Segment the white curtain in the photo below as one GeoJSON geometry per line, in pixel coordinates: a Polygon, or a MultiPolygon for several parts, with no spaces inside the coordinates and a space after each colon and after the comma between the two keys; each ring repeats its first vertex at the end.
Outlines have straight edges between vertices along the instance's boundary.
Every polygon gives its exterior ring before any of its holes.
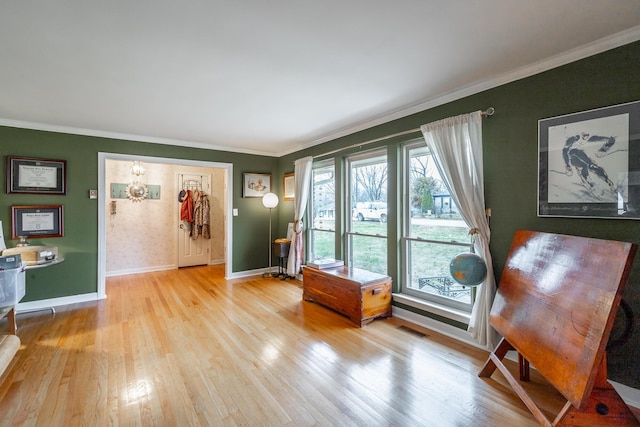
{"type": "Polygon", "coordinates": [[[496,346],[499,338],[497,333],[489,324],[489,315],[496,291],[496,284],[493,272],[491,255],[489,251],[490,233],[489,224],[485,214],[483,171],[482,118],[481,111],[458,116],[423,125],[421,129],[437,167],[453,200],[469,228],[476,229],[474,249],[476,254],[482,257],[486,262],[488,274],[484,282],[479,286],[468,329],[473,338],[481,345],[491,350],[496,346]]]}
{"type": "Polygon", "coordinates": [[[312,173],[312,165],[313,157],[309,156],[295,161],[294,176],[295,187],[294,204],[294,223],[293,228],[294,234],[291,240],[289,255],[287,263],[287,275],[292,276],[297,276],[300,271],[303,258],[303,243],[304,227],[302,222],[305,212],[310,192],[310,185],[312,173]]]}

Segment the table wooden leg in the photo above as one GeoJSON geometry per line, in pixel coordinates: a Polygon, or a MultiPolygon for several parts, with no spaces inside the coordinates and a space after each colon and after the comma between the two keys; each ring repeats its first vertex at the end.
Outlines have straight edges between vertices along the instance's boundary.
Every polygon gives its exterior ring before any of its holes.
{"type": "Polygon", "coordinates": [[[482,377],[490,377],[497,367],[494,361],[491,356],[492,355],[501,361],[506,355],[508,351],[513,350],[512,346],[506,339],[502,338],[501,340],[485,363],[485,364],[477,376],[482,377]]]}
{"type": "Polygon", "coordinates": [[[521,381],[530,381],[530,366],[528,361],[519,353],[518,354],[519,372],[521,381]]]}
{"type": "Polygon", "coordinates": [[[9,323],[10,331],[13,335],[17,335],[17,326],[15,312],[15,307],[12,307],[8,314],[8,319],[9,323]]]}
{"type": "Polygon", "coordinates": [[[9,333],[16,335],[17,331],[17,327],[15,313],[15,307],[11,307],[11,310],[0,313],[0,319],[7,317],[9,329],[9,333]]]}

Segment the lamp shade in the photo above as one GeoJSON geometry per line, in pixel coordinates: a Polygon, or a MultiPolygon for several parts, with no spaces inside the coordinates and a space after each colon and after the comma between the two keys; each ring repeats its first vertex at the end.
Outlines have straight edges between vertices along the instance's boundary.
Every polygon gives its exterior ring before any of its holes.
{"type": "Polygon", "coordinates": [[[134,161],[133,163],[132,170],[132,174],[136,176],[140,176],[145,174],[145,170],[143,166],[142,167],[142,162],[138,161],[134,161]]]}
{"type": "Polygon", "coordinates": [[[279,202],[278,196],[276,194],[269,192],[271,193],[267,193],[263,196],[262,201],[263,205],[267,208],[273,208],[277,206],[279,202]]]}

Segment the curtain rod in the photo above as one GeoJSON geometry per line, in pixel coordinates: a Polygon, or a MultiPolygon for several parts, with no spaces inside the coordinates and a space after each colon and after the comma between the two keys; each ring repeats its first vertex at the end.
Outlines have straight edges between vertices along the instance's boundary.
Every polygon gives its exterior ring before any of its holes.
{"type": "MultiPolygon", "coordinates": [[[[361,147],[373,143],[378,142],[396,137],[418,132],[422,129],[416,128],[381,137],[374,139],[333,150],[325,153],[313,156],[314,159],[319,157],[323,157],[332,154],[345,150],[353,148],[361,147]]],[[[486,111],[481,111],[481,116],[491,116],[495,114],[495,110],[493,107],[489,107],[486,111]]]]}

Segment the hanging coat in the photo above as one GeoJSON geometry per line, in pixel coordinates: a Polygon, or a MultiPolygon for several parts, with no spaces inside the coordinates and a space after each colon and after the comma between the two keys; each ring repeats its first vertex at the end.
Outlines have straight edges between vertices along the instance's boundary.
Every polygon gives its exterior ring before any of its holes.
{"type": "Polygon", "coordinates": [[[183,197],[180,212],[180,219],[189,223],[193,222],[193,211],[194,209],[192,195],[190,190],[187,190],[185,196],[183,197]]]}
{"type": "Polygon", "coordinates": [[[206,194],[196,190],[194,194],[195,198],[194,202],[193,225],[191,232],[191,238],[195,240],[201,235],[206,239],[210,239],[210,205],[208,197],[206,194]]]}

